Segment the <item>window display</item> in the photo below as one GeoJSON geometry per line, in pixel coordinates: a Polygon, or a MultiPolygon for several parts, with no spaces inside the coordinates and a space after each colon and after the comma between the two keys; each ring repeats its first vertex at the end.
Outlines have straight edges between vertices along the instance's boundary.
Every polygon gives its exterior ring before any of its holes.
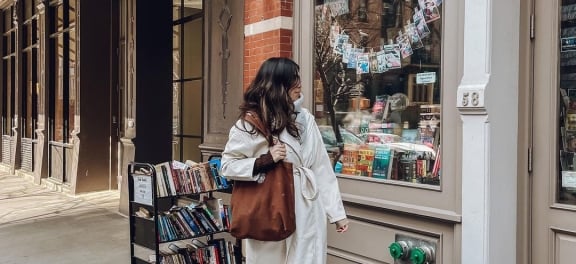
{"type": "Polygon", "coordinates": [[[560,86],[559,90],[560,100],[559,114],[560,138],[560,168],[558,184],[557,200],[561,203],[576,204],[576,134],[576,60],[576,48],[576,28],[575,24],[576,20],[576,4],[572,1],[563,1],[561,12],[560,67],[560,86]]]}
{"type": "Polygon", "coordinates": [[[333,161],[335,171],[342,175],[374,178],[387,182],[403,181],[418,184],[439,185],[441,176],[440,134],[441,106],[441,72],[442,0],[315,0],[314,84],[314,102],[315,114],[327,149],[333,161]]]}

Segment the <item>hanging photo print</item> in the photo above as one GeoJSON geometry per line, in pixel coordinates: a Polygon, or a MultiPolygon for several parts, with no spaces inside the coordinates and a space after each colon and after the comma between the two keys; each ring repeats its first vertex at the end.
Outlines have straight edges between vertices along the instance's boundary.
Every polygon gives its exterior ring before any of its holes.
{"type": "Polygon", "coordinates": [[[389,69],[396,69],[401,67],[401,61],[400,48],[398,44],[394,44],[392,45],[385,45],[384,48],[386,63],[386,68],[389,69]]]}
{"type": "Polygon", "coordinates": [[[400,47],[400,51],[402,59],[406,58],[413,54],[413,52],[408,34],[405,34],[401,31],[399,31],[396,41],[399,45],[400,47]]]}
{"type": "Polygon", "coordinates": [[[329,35],[330,43],[331,47],[335,47],[337,45],[338,37],[340,34],[340,26],[336,23],[335,23],[330,26],[330,31],[329,35]]]}
{"type": "Polygon", "coordinates": [[[372,50],[369,55],[370,67],[370,72],[375,73],[379,73],[378,69],[378,65],[377,54],[372,50]]]}
{"type": "Polygon", "coordinates": [[[347,63],[349,62],[349,58],[351,54],[352,50],[352,44],[350,43],[346,43],[348,44],[345,44],[344,52],[342,57],[342,61],[343,63],[347,63]]]}
{"type": "Polygon", "coordinates": [[[384,49],[381,50],[376,53],[378,67],[376,72],[378,73],[382,73],[387,71],[386,58],[386,54],[384,50],[384,49]]]}
{"type": "Polygon", "coordinates": [[[426,23],[429,23],[436,20],[440,18],[440,13],[438,8],[436,4],[436,0],[419,0],[419,3],[423,12],[426,23]]]}
{"type": "Polygon", "coordinates": [[[423,44],[414,24],[415,23],[410,23],[405,26],[405,30],[406,34],[410,40],[411,46],[413,50],[415,50],[423,47],[423,44]]]}
{"type": "Polygon", "coordinates": [[[356,74],[364,74],[369,73],[369,57],[368,53],[362,53],[357,56],[356,74]]]}
{"type": "Polygon", "coordinates": [[[336,37],[336,43],[334,47],[334,53],[341,55],[343,54],[345,45],[347,42],[348,44],[349,36],[344,34],[341,34],[336,37]]]}
{"type": "Polygon", "coordinates": [[[336,17],[340,15],[348,14],[349,12],[348,0],[325,0],[324,2],[325,4],[323,5],[327,5],[333,17],[336,17]]]}
{"type": "Polygon", "coordinates": [[[423,12],[416,7],[414,17],[413,15],[414,24],[419,35],[421,39],[423,39],[429,35],[430,35],[430,31],[424,18],[423,12]]]}
{"type": "Polygon", "coordinates": [[[355,69],[357,66],[357,56],[364,50],[356,48],[352,48],[349,55],[348,60],[347,68],[351,69],[355,69]]]}

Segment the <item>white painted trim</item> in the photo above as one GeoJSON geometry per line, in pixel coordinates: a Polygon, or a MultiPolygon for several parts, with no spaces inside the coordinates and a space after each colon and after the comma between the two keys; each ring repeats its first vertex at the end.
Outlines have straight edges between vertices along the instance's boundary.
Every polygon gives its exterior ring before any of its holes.
{"type": "Polygon", "coordinates": [[[288,17],[281,16],[277,17],[247,25],[246,24],[244,30],[245,36],[250,36],[263,33],[280,29],[284,29],[293,30],[293,17],[288,17]]]}
{"type": "Polygon", "coordinates": [[[300,66],[300,76],[302,84],[302,92],[305,98],[303,106],[313,112],[314,112],[314,103],[313,75],[314,71],[313,64],[314,30],[314,2],[306,0],[294,1],[294,21],[293,58],[300,66]]]}
{"type": "Polygon", "coordinates": [[[463,18],[464,32],[463,53],[463,76],[458,88],[458,107],[462,121],[462,155],[461,159],[462,177],[462,240],[461,263],[471,264],[516,263],[517,239],[516,231],[517,227],[518,123],[518,96],[519,56],[520,0],[501,1],[491,0],[466,0],[463,18]],[[475,93],[479,97],[476,104],[466,103],[466,93],[469,97],[475,93]]]}

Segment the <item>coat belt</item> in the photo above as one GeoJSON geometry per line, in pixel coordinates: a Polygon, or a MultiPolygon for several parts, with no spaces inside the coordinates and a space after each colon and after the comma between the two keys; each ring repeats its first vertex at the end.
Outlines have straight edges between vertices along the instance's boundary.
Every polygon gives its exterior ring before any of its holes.
{"type": "Polygon", "coordinates": [[[301,193],[303,197],[307,200],[313,200],[317,199],[318,195],[318,190],[316,181],[314,176],[315,176],[313,171],[311,169],[303,167],[296,167],[296,171],[300,176],[300,183],[301,193]]]}

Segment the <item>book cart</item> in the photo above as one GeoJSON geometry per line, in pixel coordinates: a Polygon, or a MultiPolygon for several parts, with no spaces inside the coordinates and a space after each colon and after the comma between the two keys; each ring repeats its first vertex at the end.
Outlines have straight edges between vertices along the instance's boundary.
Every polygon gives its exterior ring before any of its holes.
{"type": "MultiPolygon", "coordinates": [[[[206,177],[202,177],[197,173],[190,172],[187,177],[181,174],[174,177],[173,182],[169,183],[166,176],[172,177],[168,171],[171,167],[170,161],[157,165],[133,162],[128,165],[131,263],[136,264],[150,263],[185,264],[205,263],[216,264],[243,264],[240,239],[234,242],[219,238],[215,238],[215,234],[227,232],[230,220],[228,206],[221,203],[221,199],[214,199],[213,192],[230,192],[231,188],[221,176],[215,176],[212,183],[214,188],[201,188],[203,180],[210,181],[206,177]],[[217,201],[216,205],[210,208],[220,207],[220,213],[213,212],[203,203],[183,207],[179,202],[183,199],[197,200],[200,195],[208,195],[209,201],[217,201]],[[180,188],[173,183],[181,180],[180,188]]],[[[215,172],[208,172],[212,177],[215,172]]]]}

